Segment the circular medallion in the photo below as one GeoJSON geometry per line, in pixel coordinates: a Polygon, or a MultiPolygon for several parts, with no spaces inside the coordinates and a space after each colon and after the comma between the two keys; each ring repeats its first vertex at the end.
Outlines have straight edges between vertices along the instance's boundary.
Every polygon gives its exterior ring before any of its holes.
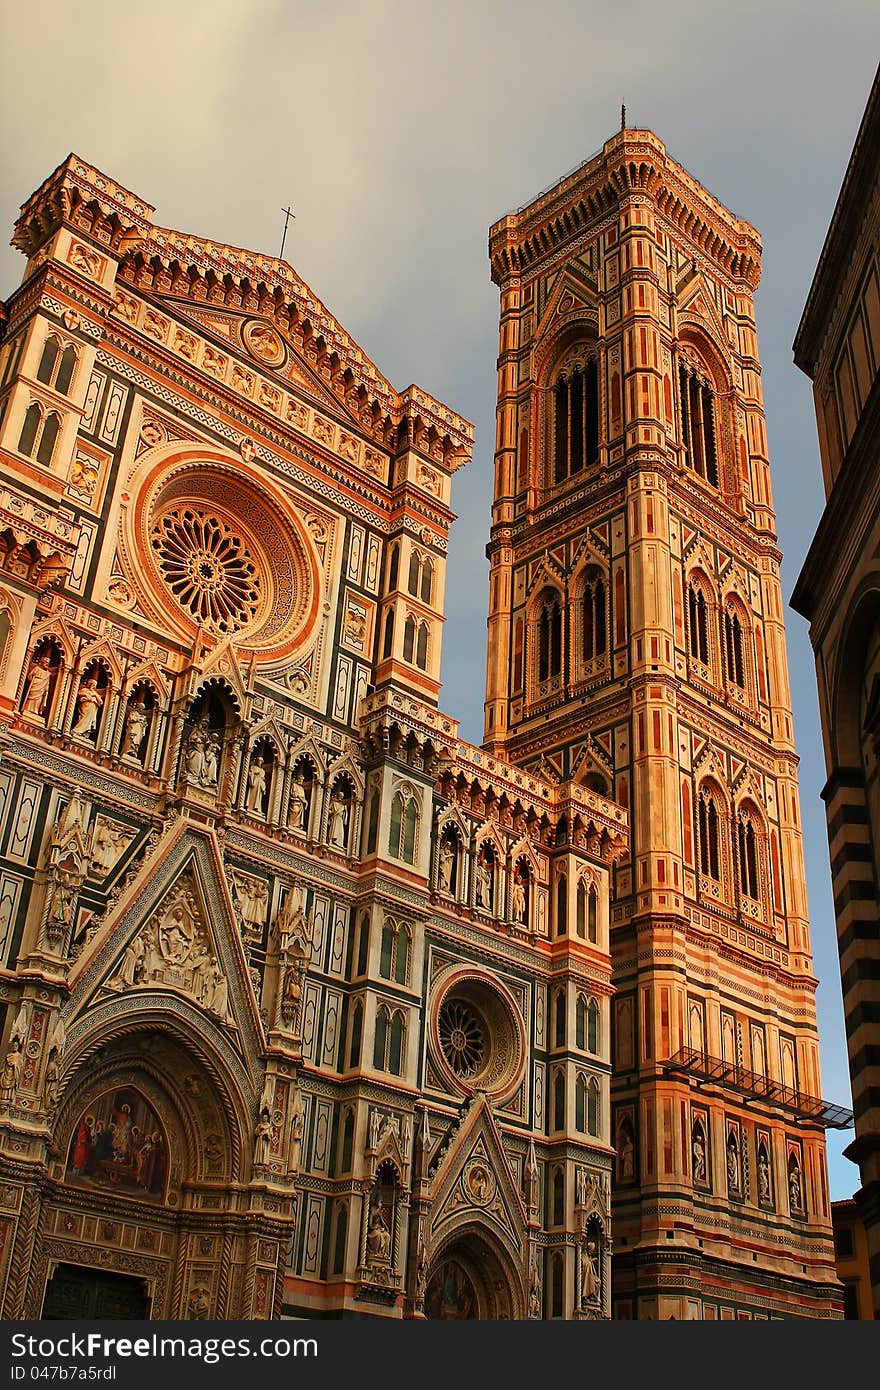
{"type": "Polygon", "coordinates": [[[466,1166],[464,1174],[464,1185],[471,1200],[478,1206],[488,1205],[492,1200],[495,1194],[495,1179],[487,1165],[482,1159],[476,1159],[466,1166]]]}
{"type": "Polygon", "coordinates": [[[244,327],[242,335],[245,346],[252,355],[262,362],[273,367],[280,365],[285,359],[284,345],[278,333],[270,326],[262,320],[251,320],[244,327]]]}

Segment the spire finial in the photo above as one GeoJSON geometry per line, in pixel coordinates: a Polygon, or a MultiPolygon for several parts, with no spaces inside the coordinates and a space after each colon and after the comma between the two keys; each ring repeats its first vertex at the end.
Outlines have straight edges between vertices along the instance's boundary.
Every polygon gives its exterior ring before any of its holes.
{"type": "Polygon", "coordinates": [[[623,102],[621,105],[621,131],[624,131],[626,128],[626,107],[623,102]]]}

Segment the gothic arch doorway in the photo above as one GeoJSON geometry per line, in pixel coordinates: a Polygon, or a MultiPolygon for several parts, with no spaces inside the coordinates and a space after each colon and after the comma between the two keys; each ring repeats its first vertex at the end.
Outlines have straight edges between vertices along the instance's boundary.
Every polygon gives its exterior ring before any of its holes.
{"type": "Polygon", "coordinates": [[[424,1307],[425,1318],[435,1320],[509,1320],[519,1315],[512,1276],[490,1240],[480,1232],[468,1232],[452,1240],[443,1247],[432,1263],[426,1288],[424,1307]]]}

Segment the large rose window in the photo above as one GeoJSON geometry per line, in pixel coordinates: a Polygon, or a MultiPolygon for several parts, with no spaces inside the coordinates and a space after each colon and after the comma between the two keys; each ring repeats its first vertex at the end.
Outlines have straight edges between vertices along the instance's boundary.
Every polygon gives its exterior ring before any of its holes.
{"type": "Polygon", "coordinates": [[[451,1091],[470,1092],[479,1088],[498,1100],[510,1095],[520,1083],[525,1065],[525,1050],[523,1020],[514,999],[500,980],[488,974],[476,973],[465,967],[456,967],[439,980],[432,1008],[432,1049],[440,1071],[451,1091]]]}
{"type": "Polygon", "coordinates": [[[289,498],[278,494],[271,483],[236,461],[176,450],[172,457],[160,458],[148,471],[145,463],[139,479],[132,479],[133,505],[124,517],[123,540],[132,547],[132,567],[146,610],[182,632],[232,638],[237,646],[257,651],[269,660],[286,656],[310,635],[317,617],[320,580],[316,556],[307,531],[289,498]]]}

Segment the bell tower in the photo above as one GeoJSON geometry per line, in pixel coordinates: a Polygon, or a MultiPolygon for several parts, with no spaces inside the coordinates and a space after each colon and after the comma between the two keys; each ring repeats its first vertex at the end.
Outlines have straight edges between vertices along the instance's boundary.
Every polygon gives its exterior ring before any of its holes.
{"type": "Polygon", "coordinates": [[[578,782],[627,806],[632,826],[630,857],[617,868],[611,936],[615,988],[611,1133],[615,1154],[613,1316],[623,1318],[839,1317],[823,1128],[852,1118],[821,1100],[818,1044],[781,592],[753,305],[760,272],[761,238],[676,163],[653,132],[624,128],[594,157],[490,231],[491,276],[500,289],[500,337],[484,747],[550,780],[578,782]]]}

